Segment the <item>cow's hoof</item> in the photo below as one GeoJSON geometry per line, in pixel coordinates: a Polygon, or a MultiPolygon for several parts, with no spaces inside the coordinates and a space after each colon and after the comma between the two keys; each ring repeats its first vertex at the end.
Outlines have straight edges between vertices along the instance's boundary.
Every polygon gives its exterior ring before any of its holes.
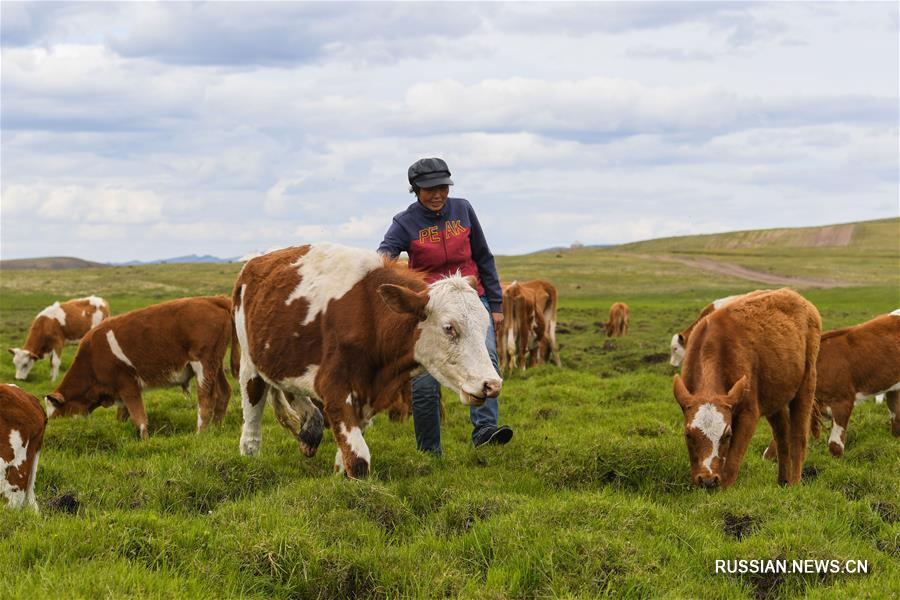
{"type": "Polygon", "coordinates": [[[892,424],[892,435],[895,437],[900,437],[900,424],[892,424]]]}
{"type": "Polygon", "coordinates": [[[316,411],[313,417],[309,418],[305,424],[301,427],[298,437],[299,446],[301,451],[305,456],[310,457],[314,456],[321,441],[323,436],[324,422],[320,413],[316,411]]]}
{"type": "Polygon", "coordinates": [[[833,457],[842,457],[844,450],[843,446],[835,442],[830,442],[829,445],[829,451],[833,457]]]}
{"type": "Polygon", "coordinates": [[[345,467],[345,472],[348,478],[353,479],[363,479],[367,477],[369,473],[369,463],[363,459],[353,458],[345,467]]]}
{"type": "Polygon", "coordinates": [[[258,455],[260,447],[260,440],[241,440],[240,445],[240,454],[243,456],[254,456],[258,455]]]}

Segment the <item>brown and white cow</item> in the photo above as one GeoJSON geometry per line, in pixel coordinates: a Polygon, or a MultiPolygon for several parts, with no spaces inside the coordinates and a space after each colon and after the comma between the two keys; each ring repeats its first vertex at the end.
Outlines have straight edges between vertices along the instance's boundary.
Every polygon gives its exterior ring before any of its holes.
{"type": "Polygon", "coordinates": [[[353,478],[366,477],[370,468],[370,452],[362,434],[373,415],[390,407],[403,393],[412,372],[422,365],[444,385],[459,391],[463,404],[480,404],[485,397],[499,394],[502,382],[491,362],[484,342],[490,317],[479,300],[472,278],[453,276],[425,285],[422,275],[369,251],[329,244],[320,244],[278,250],[248,261],[236,281],[233,298],[235,328],[242,347],[240,379],[244,419],[239,451],[245,455],[257,455],[261,444],[261,419],[267,396],[271,395],[277,420],[297,438],[302,453],[312,457],[322,439],[323,419],[314,401],[320,403],[338,445],[335,468],[353,478]]]}
{"type": "Polygon", "coordinates": [[[692,332],[699,322],[709,314],[735,300],[750,295],[767,292],[773,290],[757,290],[746,294],[734,295],[718,299],[706,306],[701,312],[697,319],[689,325],[686,329],[679,333],[674,334],[671,340],[670,351],[670,364],[675,367],[679,367],[684,358],[685,350],[687,343],[692,332]]]}
{"type": "Polygon", "coordinates": [[[67,341],[76,341],[81,339],[86,332],[109,316],[108,302],[94,295],[85,298],[70,300],[62,303],[58,301],[42,310],[33,321],[23,348],[9,348],[16,371],[15,378],[19,380],[25,380],[37,360],[49,354],[51,365],[51,381],[55,381],[59,372],[63,347],[67,341]]]}
{"type": "Polygon", "coordinates": [[[627,335],[630,321],[630,310],[626,303],[616,302],[610,307],[608,320],[606,324],[606,332],[608,337],[619,337],[627,335]]]}
{"type": "Polygon", "coordinates": [[[815,307],[794,291],[782,289],[736,300],[710,314],[698,323],[689,339],[682,375],[674,375],[673,393],[685,416],[685,435],[691,463],[691,479],[696,485],[708,488],[731,485],[736,479],[742,460],[760,417],[766,417],[775,433],[778,462],[778,480],[782,485],[799,482],[811,423],[817,413],[813,407],[821,324],[820,317],[815,307]]]}
{"type": "MultiPolygon", "coordinates": [[[[829,442],[829,452],[837,458],[843,454],[849,421],[856,402],[884,392],[891,415],[891,427],[893,436],[900,436],[900,311],[894,313],[883,315],[861,324],[823,333],[817,363],[816,399],[821,410],[830,409],[833,421],[829,442]]],[[[775,458],[774,441],[763,455],[770,459],[775,458]]]]}
{"type": "Polygon", "coordinates": [[[526,366],[526,353],[529,357],[527,363],[529,367],[552,360],[557,366],[561,365],[556,338],[557,308],[557,290],[551,283],[541,280],[534,280],[523,282],[514,282],[506,286],[501,286],[504,291],[504,320],[497,333],[498,353],[503,370],[519,368],[524,370],[526,366]]]}
{"type": "MultiPolygon", "coordinates": [[[[91,330],[82,340],[72,364],[57,389],[45,398],[49,417],[88,414],[100,406],[119,405],[118,418],[125,421],[129,415],[143,438],[148,437],[148,422],[141,395],[143,389],[178,385],[185,390],[191,378],[196,376],[198,395],[198,431],[206,428],[210,421],[220,424],[226,412],[231,390],[224,372],[223,359],[234,334],[230,300],[223,297],[197,297],[172,300],[112,317],[91,330]]],[[[231,370],[236,376],[240,351],[238,344],[232,344],[231,370]]]]}
{"type": "Polygon", "coordinates": [[[5,497],[8,506],[14,508],[20,507],[26,504],[38,512],[38,506],[35,498],[34,489],[39,456],[42,444],[46,421],[46,417],[38,399],[14,385],[0,384],[0,496],[5,497]]]}

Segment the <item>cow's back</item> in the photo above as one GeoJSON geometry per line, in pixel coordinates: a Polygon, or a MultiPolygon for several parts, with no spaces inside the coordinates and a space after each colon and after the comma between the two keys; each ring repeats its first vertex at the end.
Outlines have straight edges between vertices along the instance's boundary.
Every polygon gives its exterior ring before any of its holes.
{"type": "MultiPolygon", "coordinates": [[[[107,319],[88,333],[81,344],[88,350],[94,373],[102,381],[111,381],[117,378],[116,374],[125,365],[135,370],[144,383],[151,385],[170,384],[175,373],[183,370],[187,362],[199,360],[211,352],[224,355],[231,338],[231,303],[226,297],[213,296],[176,299],[129,312],[107,319]]],[[[82,353],[80,347],[76,362],[82,353]]]]}
{"type": "Polygon", "coordinates": [[[699,323],[689,342],[686,363],[695,363],[712,359],[722,371],[723,380],[732,384],[745,375],[750,376],[750,384],[755,391],[763,414],[767,414],[766,406],[782,405],[796,394],[808,369],[815,368],[814,362],[818,352],[821,323],[818,312],[814,306],[797,293],[787,289],[751,295],[732,302],[711,313],[699,323]]]}
{"type": "Polygon", "coordinates": [[[60,304],[60,308],[65,314],[65,324],[61,327],[67,340],[79,340],[93,327],[105,320],[109,315],[108,305],[104,300],[95,296],[71,300],[60,304]]]}
{"type": "Polygon", "coordinates": [[[883,315],[859,325],[826,332],[822,336],[818,364],[818,378],[816,394],[819,401],[829,404],[846,399],[844,395],[848,392],[870,395],[886,390],[900,382],[900,316],[883,315]]]}

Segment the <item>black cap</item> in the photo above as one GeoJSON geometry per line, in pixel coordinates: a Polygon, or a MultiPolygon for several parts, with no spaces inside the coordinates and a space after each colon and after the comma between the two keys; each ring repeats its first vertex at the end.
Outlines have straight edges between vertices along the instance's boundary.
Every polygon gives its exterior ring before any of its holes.
{"type": "Polygon", "coordinates": [[[450,178],[451,174],[445,161],[439,158],[424,158],[418,160],[409,167],[408,172],[408,179],[411,184],[420,188],[428,188],[443,185],[454,185],[450,178]]]}

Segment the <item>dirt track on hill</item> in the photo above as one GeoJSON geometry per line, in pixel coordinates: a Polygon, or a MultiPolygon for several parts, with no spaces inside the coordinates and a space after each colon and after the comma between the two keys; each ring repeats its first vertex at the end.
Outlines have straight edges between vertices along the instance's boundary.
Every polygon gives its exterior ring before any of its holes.
{"type": "Polygon", "coordinates": [[[643,255],[638,256],[671,262],[676,262],[691,267],[729,276],[768,284],[794,287],[799,288],[820,288],[851,287],[853,283],[833,280],[783,276],[759,271],[755,271],[739,265],[700,258],[686,258],[662,255],[643,255]]]}

